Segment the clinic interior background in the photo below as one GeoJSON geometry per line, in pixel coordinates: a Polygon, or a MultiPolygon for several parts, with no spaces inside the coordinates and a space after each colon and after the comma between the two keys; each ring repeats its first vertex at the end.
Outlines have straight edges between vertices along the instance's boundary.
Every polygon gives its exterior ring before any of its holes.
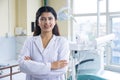
{"type": "Polygon", "coordinates": [[[0,45],[1,43],[0,50],[0,63],[6,63],[17,59],[17,55],[19,54],[20,50],[21,47],[23,43],[27,36],[31,36],[33,32],[32,31],[32,30],[34,26],[35,17],[35,13],[39,7],[45,4],[52,6],[57,12],[61,12],[66,13],[61,16],[62,15],[58,15],[64,18],[58,18],[58,23],[60,30],[61,35],[65,37],[69,40],[72,41],[76,41],[76,34],[81,33],[79,32],[84,32],[88,33],[91,40],[97,37],[106,35],[112,33],[113,33],[117,36],[113,43],[112,44],[112,46],[110,42],[107,47],[105,47],[104,59],[105,65],[104,63],[105,69],[107,69],[119,72],[120,68],[120,37],[118,36],[120,33],[120,8],[119,10],[120,5],[118,4],[119,2],[119,0],[93,0],[61,0],[48,0],[48,2],[44,4],[44,0],[0,0],[0,45]]]}

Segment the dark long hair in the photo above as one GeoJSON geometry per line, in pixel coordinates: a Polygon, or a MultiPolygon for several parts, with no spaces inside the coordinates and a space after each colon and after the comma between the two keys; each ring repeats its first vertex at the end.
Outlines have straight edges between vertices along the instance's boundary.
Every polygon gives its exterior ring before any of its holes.
{"type": "MultiPolygon", "coordinates": [[[[55,18],[56,21],[57,19],[57,15],[55,11],[52,7],[48,6],[44,6],[40,7],[36,13],[35,27],[34,31],[33,36],[36,36],[41,34],[41,30],[39,26],[38,25],[38,20],[42,13],[45,12],[51,12],[55,18]]],[[[56,35],[56,36],[60,36],[59,29],[58,30],[58,25],[56,23],[52,31],[52,33],[56,35]]]]}

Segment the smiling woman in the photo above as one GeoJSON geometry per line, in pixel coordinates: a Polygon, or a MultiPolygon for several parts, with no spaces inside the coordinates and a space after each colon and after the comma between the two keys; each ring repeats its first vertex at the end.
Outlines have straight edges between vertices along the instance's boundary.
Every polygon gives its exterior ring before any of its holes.
{"type": "Polygon", "coordinates": [[[70,54],[69,48],[69,44],[67,39],[61,36],[60,35],[59,30],[57,24],[57,15],[55,11],[52,7],[48,6],[41,6],[36,13],[36,17],[35,24],[36,26],[34,32],[33,37],[28,38],[25,42],[21,51],[21,53],[18,60],[20,68],[21,71],[27,74],[26,79],[27,80],[65,80],[65,74],[67,73],[69,58],[69,52],[70,54]]]}

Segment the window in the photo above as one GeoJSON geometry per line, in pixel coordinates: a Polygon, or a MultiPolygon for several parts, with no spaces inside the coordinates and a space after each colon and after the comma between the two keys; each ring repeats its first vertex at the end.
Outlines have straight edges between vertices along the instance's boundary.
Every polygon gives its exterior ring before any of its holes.
{"type": "Polygon", "coordinates": [[[99,1],[95,0],[70,0],[72,1],[71,4],[72,4],[71,7],[73,10],[72,14],[75,19],[76,20],[72,20],[72,24],[73,23],[71,27],[72,27],[72,40],[75,41],[76,34],[82,32],[86,32],[90,35],[89,36],[91,39],[96,37],[98,33],[100,35],[98,36],[102,36],[105,35],[109,33],[115,33],[117,37],[115,39],[110,46],[107,47],[105,53],[105,59],[106,67],[108,67],[114,69],[114,66],[117,66],[120,70],[120,37],[117,35],[120,35],[120,5],[119,6],[120,0],[97,0],[99,1]],[[98,24],[98,20],[99,22],[99,27],[98,24]],[[99,5],[99,6],[97,5],[98,3],[99,5]],[[99,15],[98,13],[99,10],[99,15]]]}
{"type": "Polygon", "coordinates": [[[120,33],[120,16],[116,16],[118,17],[111,17],[112,27],[112,31],[115,35],[116,37],[114,41],[113,39],[112,48],[112,53],[111,58],[112,56],[111,60],[111,64],[116,65],[114,64],[120,65],[120,35],[119,37],[120,33]]]}
{"type": "MultiPolygon", "coordinates": [[[[73,0],[73,14],[77,14],[90,13],[97,13],[97,0],[73,0]]],[[[105,12],[106,10],[106,6],[105,8],[106,4],[106,0],[102,0],[100,3],[100,8],[101,6],[100,10],[101,12],[105,12]]]]}
{"type": "Polygon", "coordinates": [[[120,1],[120,0],[109,0],[109,11],[112,12],[120,12],[120,3],[119,5],[120,1]]]}
{"type": "Polygon", "coordinates": [[[97,7],[96,9],[97,4],[96,6],[96,0],[74,0],[73,3],[73,13],[76,14],[89,13],[97,12],[97,7]],[[80,3],[79,4],[79,5],[76,4],[80,3]]]}

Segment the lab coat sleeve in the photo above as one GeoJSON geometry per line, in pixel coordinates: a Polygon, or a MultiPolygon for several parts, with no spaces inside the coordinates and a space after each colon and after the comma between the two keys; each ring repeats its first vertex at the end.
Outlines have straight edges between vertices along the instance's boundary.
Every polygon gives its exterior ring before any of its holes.
{"type": "Polygon", "coordinates": [[[26,41],[25,42],[25,43],[21,51],[21,53],[18,58],[18,60],[20,68],[21,71],[28,74],[35,74],[33,75],[37,74],[35,75],[41,75],[48,74],[50,72],[51,68],[51,63],[41,63],[43,62],[39,63],[41,62],[37,62],[30,60],[24,60],[25,55],[26,56],[30,56],[30,52],[31,48],[30,50],[31,44],[29,40],[28,40],[26,41]]]}
{"type": "MultiPolygon", "coordinates": [[[[59,48],[59,51],[58,60],[67,60],[67,61],[69,65],[69,57],[70,53],[69,46],[69,42],[65,39],[64,39],[60,41],[61,45],[59,48]]],[[[56,75],[57,76],[63,74],[65,74],[67,72],[68,68],[68,66],[65,67],[60,69],[54,70],[53,69],[50,73],[51,76],[55,76],[56,75]]]]}

